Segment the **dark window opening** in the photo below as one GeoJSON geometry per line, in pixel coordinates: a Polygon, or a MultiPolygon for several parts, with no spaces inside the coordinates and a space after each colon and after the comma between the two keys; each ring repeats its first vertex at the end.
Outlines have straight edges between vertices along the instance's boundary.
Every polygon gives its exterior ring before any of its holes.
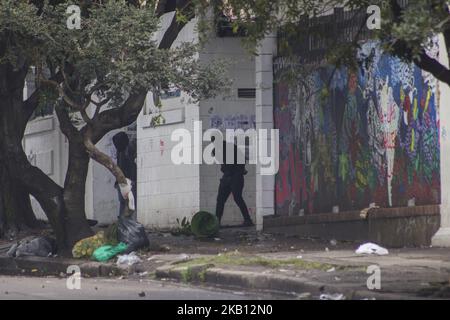
{"type": "Polygon", "coordinates": [[[256,89],[254,88],[241,88],[239,89],[238,90],[238,98],[255,99],[256,97],[256,89]]]}

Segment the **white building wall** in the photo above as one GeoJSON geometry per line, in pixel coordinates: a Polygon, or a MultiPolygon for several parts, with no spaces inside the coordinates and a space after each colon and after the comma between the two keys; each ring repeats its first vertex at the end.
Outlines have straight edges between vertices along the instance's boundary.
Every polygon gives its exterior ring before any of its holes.
{"type": "MultiPolygon", "coordinates": [[[[203,123],[203,130],[213,127],[221,129],[225,138],[225,130],[229,125],[216,126],[211,123],[219,119],[224,122],[231,119],[231,124],[241,119],[248,121],[248,127],[254,128],[255,118],[255,98],[238,98],[238,88],[255,89],[255,59],[242,47],[240,38],[219,38],[213,37],[206,46],[200,55],[200,59],[205,62],[215,59],[225,59],[230,64],[228,77],[233,80],[231,91],[214,99],[200,101],[200,117],[203,123]]],[[[215,214],[216,200],[221,176],[220,165],[213,165],[201,164],[200,169],[200,204],[202,209],[215,214]]],[[[253,220],[255,221],[256,203],[255,165],[246,165],[248,173],[246,176],[243,196],[253,220]]],[[[222,225],[235,225],[243,223],[243,219],[239,209],[233,200],[233,196],[231,194],[226,204],[222,221],[222,225]]],[[[236,123],[236,128],[247,129],[244,123],[244,127],[236,123]]]]}
{"type": "MultiPolygon", "coordinates": [[[[29,159],[30,163],[38,167],[54,181],[63,188],[68,164],[68,151],[69,147],[67,139],[62,133],[60,129],[58,120],[55,115],[49,115],[44,117],[39,117],[29,122],[26,129],[23,144],[24,150],[29,159]]],[[[86,181],[85,206],[86,214],[88,218],[97,220],[101,223],[110,223],[116,220],[119,210],[117,192],[114,186],[115,179],[112,174],[99,164],[92,160],[89,162],[89,169],[86,181]]],[[[99,149],[115,158],[115,152],[112,143],[112,136],[119,131],[109,133],[96,145],[99,149]]],[[[43,220],[47,220],[45,215],[37,200],[31,197],[32,206],[37,218],[43,220]]]]}
{"type": "MultiPolygon", "coordinates": [[[[65,173],[67,169],[68,151],[68,144],[66,139],[59,129],[57,117],[53,115],[41,117],[29,122],[26,128],[23,143],[24,150],[31,164],[38,167],[54,181],[62,187],[64,182],[65,173]]],[[[37,200],[31,197],[32,206],[37,218],[46,221],[46,217],[37,200]]]]}
{"type": "MultiPolygon", "coordinates": [[[[148,228],[169,228],[177,225],[176,219],[189,218],[200,209],[199,165],[175,165],[171,159],[171,150],[178,142],[171,141],[171,133],[177,129],[186,129],[193,133],[194,121],[199,120],[199,109],[198,104],[190,103],[189,97],[184,94],[180,96],[162,100],[162,107],[161,112],[154,106],[153,95],[149,92],[143,112],[139,116],[137,124],[137,145],[138,189],[137,212],[138,220],[148,228]],[[155,127],[150,126],[152,117],[160,113],[165,120],[165,124],[155,127]]],[[[188,24],[180,33],[172,46],[178,46],[181,42],[196,41],[195,21],[188,24]]],[[[173,13],[162,16],[162,30],[167,27],[173,13]]]]}
{"type": "MultiPolygon", "coordinates": [[[[432,246],[450,247],[450,160],[450,110],[448,107],[450,104],[450,89],[447,84],[440,82],[439,87],[440,96],[439,109],[440,133],[440,156],[441,154],[440,169],[441,175],[440,179],[441,183],[441,227],[432,239],[432,246]]],[[[442,34],[439,40],[439,46],[440,50],[439,55],[441,63],[448,67],[449,63],[447,51],[442,34]]]]}
{"type": "MultiPolygon", "coordinates": [[[[277,42],[276,34],[270,34],[261,43],[258,49],[258,55],[255,62],[256,82],[256,125],[257,129],[274,129],[273,110],[273,59],[276,54],[277,42]]],[[[256,222],[258,231],[263,229],[263,220],[264,216],[275,214],[274,206],[275,188],[275,175],[261,175],[261,167],[257,164],[256,173],[256,222]]],[[[271,141],[269,138],[268,143],[268,147],[270,147],[271,141]]]]}
{"type": "MultiPolygon", "coordinates": [[[[114,186],[116,179],[105,167],[98,163],[91,160],[90,162],[87,183],[86,195],[92,197],[90,204],[86,203],[86,206],[91,205],[92,207],[86,212],[101,224],[108,224],[116,221],[119,214],[119,203],[117,190],[114,186]]],[[[112,141],[113,136],[121,130],[115,130],[104,136],[96,145],[98,149],[112,157],[115,162],[116,160],[116,151],[112,141]]]]}

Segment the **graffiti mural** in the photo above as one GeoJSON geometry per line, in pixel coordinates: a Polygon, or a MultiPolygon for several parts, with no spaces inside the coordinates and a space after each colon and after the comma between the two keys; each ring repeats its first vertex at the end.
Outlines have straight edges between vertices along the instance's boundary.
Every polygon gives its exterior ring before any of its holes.
{"type": "Polygon", "coordinates": [[[328,65],[315,68],[305,76],[297,76],[295,81],[287,80],[286,74],[291,73],[293,67],[282,57],[275,60],[275,102],[274,115],[275,125],[280,131],[280,169],[276,179],[276,205],[278,214],[287,214],[331,212],[334,206],[339,206],[340,211],[362,209],[373,203],[382,207],[406,206],[412,201],[417,205],[440,203],[440,172],[438,98],[437,81],[413,65],[407,64],[394,57],[384,54],[375,42],[368,41],[364,44],[358,53],[364,62],[356,72],[328,65]]]}

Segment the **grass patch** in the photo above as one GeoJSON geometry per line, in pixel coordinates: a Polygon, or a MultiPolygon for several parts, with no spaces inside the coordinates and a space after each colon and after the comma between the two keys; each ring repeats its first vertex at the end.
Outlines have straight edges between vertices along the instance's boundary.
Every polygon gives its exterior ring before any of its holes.
{"type": "Polygon", "coordinates": [[[192,281],[194,277],[193,271],[191,266],[187,266],[187,268],[181,272],[181,281],[185,283],[188,283],[192,281]]]}
{"type": "MultiPolygon", "coordinates": [[[[333,267],[337,270],[342,270],[349,267],[343,266],[338,266],[326,263],[314,262],[296,258],[290,259],[274,259],[257,256],[248,256],[237,253],[229,253],[225,254],[197,258],[190,260],[177,263],[177,266],[187,267],[187,271],[192,265],[211,264],[217,266],[225,266],[229,265],[234,266],[261,266],[274,269],[284,267],[292,267],[305,270],[319,270],[326,271],[333,267]]],[[[188,274],[186,276],[188,279],[188,274]]]]}

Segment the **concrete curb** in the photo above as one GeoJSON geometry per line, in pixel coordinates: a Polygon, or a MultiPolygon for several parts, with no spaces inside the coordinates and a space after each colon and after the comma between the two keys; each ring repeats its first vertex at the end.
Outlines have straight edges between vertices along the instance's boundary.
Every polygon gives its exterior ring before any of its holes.
{"type": "MultiPolygon", "coordinates": [[[[321,293],[342,293],[348,299],[358,300],[362,299],[397,300],[402,300],[406,299],[405,295],[375,292],[354,287],[335,286],[309,280],[305,278],[296,278],[279,275],[271,275],[258,273],[250,271],[230,270],[215,267],[211,265],[197,265],[193,266],[173,267],[175,266],[164,266],[157,269],[155,274],[157,279],[170,279],[178,281],[191,283],[217,286],[230,289],[247,290],[260,290],[277,293],[286,294],[295,294],[299,295],[307,293],[312,294],[306,299],[318,299],[321,293]]],[[[420,299],[417,297],[409,296],[408,299],[420,299]]]]}
{"type": "Polygon", "coordinates": [[[0,274],[7,275],[50,276],[60,276],[61,274],[68,275],[67,272],[68,266],[75,265],[80,268],[82,277],[97,277],[118,276],[128,273],[126,269],[120,268],[112,264],[95,262],[88,262],[80,260],[55,258],[29,257],[21,257],[15,258],[0,256],[0,274]]]}

